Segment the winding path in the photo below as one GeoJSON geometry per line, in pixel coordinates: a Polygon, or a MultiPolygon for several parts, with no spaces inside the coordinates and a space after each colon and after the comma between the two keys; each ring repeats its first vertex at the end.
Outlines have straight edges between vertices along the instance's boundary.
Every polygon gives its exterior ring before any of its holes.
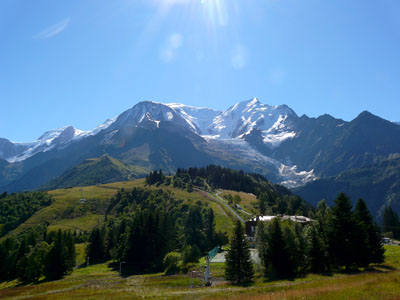
{"type": "Polygon", "coordinates": [[[234,216],[238,219],[243,223],[245,223],[245,221],[241,216],[237,214],[235,210],[226,203],[225,202],[219,195],[222,192],[218,191],[215,196],[209,193],[207,193],[209,196],[219,203],[225,206],[232,214],[234,216]]]}

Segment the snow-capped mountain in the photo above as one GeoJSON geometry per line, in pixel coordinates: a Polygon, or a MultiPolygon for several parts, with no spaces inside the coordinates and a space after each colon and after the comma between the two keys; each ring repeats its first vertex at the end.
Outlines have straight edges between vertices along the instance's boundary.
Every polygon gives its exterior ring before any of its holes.
{"type": "Polygon", "coordinates": [[[261,131],[264,142],[272,146],[277,146],[283,141],[296,135],[296,133],[293,128],[292,121],[293,117],[297,118],[295,112],[285,105],[277,106],[271,106],[262,103],[256,98],[250,100],[237,103],[215,118],[208,128],[209,135],[219,139],[243,138],[245,135],[250,134],[253,129],[257,129],[261,131]]]}
{"type": "Polygon", "coordinates": [[[292,119],[298,117],[288,106],[272,106],[260,103],[259,99],[255,98],[250,100],[239,102],[225,111],[218,111],[210,108],[189,106],[177,103],[166,104],[150,101],[144,101],[138,103],[115,118],[109,119],[91,131],[82,131],[70,126],[48,131],[41,135],[36,141],[28,143],[14,143],[0,138],[0,158],[6,159],[10,163],[21,162],[39,153],[43,153],[53,150],[62,150],[75,142],[83,140],[90,136],[102,135],[100,145],[108,145],[118,132],[134,127],[138,127],[148,130],[155,130],[166,124],[173,124],[179,130],[186,130],[204,138],[212,149],[228,153],[232,157],[239,157],[262,167],[272,169],[276,179],[290,186],[296,186],[314,178],[313,170],[303,171],[297,171],[296,166],[282,163],[261,153],[247,142],[245,136],[249,134],[254,130],[261,132],[263,143],[271,148],[278,146],[284,140],[293,138],[296,134],[292,119]]]}
{"type": "Polygon", "coordinates": [[[222,112],[210,108],[189,106],[183,104],[175,103],[165,104],[173,109],[181,115],[197,134],[202,135],[209,135],[208,127],[212,125],[213,121],[217,116],[221,115],[222,112]]]}
{"type": "Polygon", "coordinates": [[[176,125],[192,129],[189,123],[176,111],[172,108],[164,104],[156,102],[148,101],[144,101],[138,103],[130,109],[124,112],[120,115],[117,118],[113,123],[109,125],[108,130],[115,130],[124,127],[143,127],[147,128],[150,127],[157,128],[160,126],[160,122],[170,122],[176,125]]]}
{"type": "Polygon", "coordinates": [[[259,99],[255,98],[247,101],[240,102],[223,112],[204,107],[197,107],[176,103],[165,104],[149,101],[140,102],[117,117],[108,120],[91,131],[81,131],[72,126],[68,126],[48,131],[43,134],[35,142],[21,143],[13,143],[4,139],[0,139],[0,157],[12,163],[24,160],[38,153],[65,147],[71,143],[86,137],[96,135],[103,130],[115,131],[124,127],[148,127],[158,128],[161,122],[170,122],[177,126],[186,128],[207,139],[243,139],[244,135],[248,134],[254,129],[261,130],[264,143],[274,147],[280,144],[283,140],[294,137],[297,133],[293,130],[291,118],[297,116],[288,106],[272,106],[260,103],[259,99]]]}
{"type": "Polygon", "coordinates": [[[10,162],[15,162],[22,161],[40,152],[46,152],[54,148],[62,148],[67,146],[72,141],[81,139],[89,134],[89,132],[82,131],[77,129],[71,126],[64,127],[48,131],[39,137],[36,141],[28,143],[14,143],[14,145],[21,147],[23,151],[13,156],[3,157],[10,162]]]}
{"type": "MultiPolygon", "coordinates": [[[[361,174],[361,182],[370,182],[365,169],[375,173],[376,168],[385,170],[385,163],[392,167],[392,162],[400,156],[400,127],[398,123],[385,120],[368,112],[364,112],[350,122],[335,118],[327,114],[312,119],[305,115],[298,117],[294,111],[285,105],[277,106],[265,105],[255,98],[234,105],[225,111],[220,111],[174,103],[166,104],[148,101],[138,103],[115,118],[107,120],[91,131],[81,131],[71,126],[48,131],[32,143],[15,143],[0,138],[0,191],[20,191],[37,189],[67,171],[88,159],[100,157],[106,154],[126,164],[140,169],[142,174],[159,168],[172,173],[178,168],[185,168],[214,164],[264,175],[273,182],[282,184],[291,188],[310,185],[314,182],[321,182],[320,188],[311,190],[316,199],[330,198],[322,192],[337,190],[335,184],[344,180],[344,187],[352,187],[341,174],[361,174]],[[330,177],[331,187],[324,185],[330,177]]],[[[399,194],[393,190],[386,198],[380,198],[376,194],[352,195],[356,197],[363,197],[372,203],[379,202],[374,209],[378,211],[387,199],[400,202],[399,194]]],[[[394,186],[398,179],[399,169],[388,182],[394,186]]],[[[387,191],[386,182],[377,183],[382,191],[387,191]]]]}
{"type": "Polygon", "coordinates": [[[89,136],[93,136],[105,129],[106,129],[116,121],[116,117],[111,119],[107,119],[104,123],[98,126],[94,129],[90,131],[84,131],[77,129],[72,126],[67,126],[47,131],[40,136],[36,141],[19,143],[0,138],[0,158],[6,160],[11,163],[22,161],[40,152],[46,152],[52,149],[61,149],[66,147],[73,142],[77,141],[89,136]]]}
{"type": "Polygon", "coordinates": [[[0,138],[0,159],[4,159],[6,160],[10,158],[18,155],[25,151],[28,147],[28,146],[21,144],[17,144],[3,138],[0,138]]]}

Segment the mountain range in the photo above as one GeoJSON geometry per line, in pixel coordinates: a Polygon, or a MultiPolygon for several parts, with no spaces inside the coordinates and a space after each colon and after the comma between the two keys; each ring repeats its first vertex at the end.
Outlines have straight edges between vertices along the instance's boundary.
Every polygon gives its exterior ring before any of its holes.
{"type": "MultiPolygon", "coordinates": [[[[46,132],[35,141],[28,143],[14,143],[5,139],[0,139],[0,191],[20,191],[60,185],[65,180],[89,164],[93,168],[88,159],[109,157],[122,173],[89,180],[91,184],[105,182],[118,178],[129,178],[140,177],[150,170],[159,169],[173,173],[178,168],[214,164],[263,174],[272,181],[293,189],[314,203],[324,197],[331,201],[341,190],[328,194],[327,189],[318,187],[319,181],[334,186],[339,182],[364,178],[371,181],[371,174],[362,171],[380,169],[383,177],[386,162],[391,166],[391,171],[400,175],[400,166],[390,163],[400,154],[400,126],[365,111],[349,123],[326,114],[317,118],[311,118],[305,115],[299,116],[287,105],[273,106],[264,104],[255,98],[240,102],[223,111],[174,103],[166,104],[149,101],[140,102],[118,116],[108,120],[91,131],[82,131],[70,126],[46,132]]],[[[374,213],[378,214],[384,205],[389,202],[400,209],[400,196],[395,189],[390,189],[389,193],[364,200],[374,203],[374,213]]],[[[397,177],[389,176],[387,180],[392,181],[397,177]]],[[[72,180],[73,185],[80,185],[72,180]]]]}

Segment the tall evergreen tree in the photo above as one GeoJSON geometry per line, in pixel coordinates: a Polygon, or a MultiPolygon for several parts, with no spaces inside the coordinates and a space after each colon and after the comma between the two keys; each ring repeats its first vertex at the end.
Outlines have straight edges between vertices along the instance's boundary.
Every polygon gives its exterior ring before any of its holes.
{"type": "Polygon", "coordinates": [[[29,247],[28,240],[26,236],[24,236],[20,243],[17,254],[16,260],[17,262],[15,271],[17,276],[22,278],[24,275],[26,271],[27,255],[29,251],[29,247]]]}
{"type": "Polygon", "coordinates": [[[373,218],[368,209],[366,204],[363,199],[359,199],[356,204],[354,211],[354,216],[357,223],[365,230],[367,237],[366,245],[364,249],[362,249],[363,255],[362,255],[365,259],[364,264],[368,265],[370,263],[382,263],[384,259],[384,249],[381,240],[377,224],[373,222],[373,218]]]}
{"type": "Polygon", "coordinates": [[[244,233],[244,229],[240,221],[238,219],[235,224],[232,238],[230,242],[230,247],[227,252],[226,256],[225,271],[225,278],[235,284],[240,284],[252,281],[254,273],[249,246],[244,233]]]}
{"type": "Polygon", "coordinates": [[[288,278],[292,278],[299,273],[303,272],[303,268],[302,264],[307,262],[303,256],[303,252],[300,248],[298,240],[294,231],[292,227],[287,225],[283,227],[283,235],[285,243],[285,251],[287,254],[282,275],[288,278]]]}
{"type": "Polygon", "coordinates": [[[44,272],[47,279],[53,280],[61,278],[68,273],[69,268],[68,259],[68,255],[67,253],[68,249],[65,243],[64,237],[60,229],[59,230],[53,243],[46,257],[46,263],[44,268],[44,272]]]}
{"type": "Polygon", "coordinates": [[[72,271],[75,266],[76,262],[76,253],[74,240],[73,236],[69,230],[68,232],[64,233],[65,244],[66,244],[67,249],[67,253],[66,255],[67,259],[68,271],[72,271]]]}
{"type": "Polygon", "coordinates": [[[265,222],[258,222],[256,229],[255,240],[256,238],[256,248],[257,248],[261,266],[265,267],[265,262],[264,260],[266,256],[267,242],[267,238],[266,227],[264,223],[265,222]]]}
{"type": "Polygon", "coordinates": [[[260,193],[260,194],[258,197],[259,204],[258,202],[259,208],[259,214],[262,216],[264,216],[266,212],[267,206],[268,197],[267,197],[266,193],[260,193]]]}
{"type": "Polygon", "coordinates": [[[348,271],[353,265],[357,258],[356,242],[355,235],[356,227],[352,211],[352,206],[349,198],[342,192],[335,201],[332,211],[330,223],[329,242],[329,250],[330,254],[333,259],[336,266],[340,267],[344,266],[348,271]]]}
{"type": "Polygon", "coordinates": [[[206,214],[204,220],[204,230],[206,238],[206,249],[204,250],[208,251],[212,249],[215,245],[215,217],[212,208],[208,208],[210,209],[207,209],[206,214]]]}
{"type": "Polygon", "coordinates": [[[323,234],[318,230],[322,227],[317,223],[308,228],[308,257],[310,261],[310,268],[311,272],[319,273],[327,271],[329,266],[328,259],[327,247],[324,241],[323,234]]]}
{"type": "Polygon", "coordinates": [[[383,221],[382,228],[383,232],[392,232],[395,239],[400,239],[400,223],[398,215],[396,212],[394,212],[391,206],[386,206],[383,213],[383,221]]]}
{"type": "Polygon", "coordinates": [[[203,253],[204,249],[205,235],[203,231],[202,232],[203,226],[203,219],[199,205],[194,205],[189,208],[189,212],[187,217],[185,221],[184,232],[186,238],[185,245],[196,245],[203,253]]]}
{"type": "Polygon", "coordinates": [[[104,240],[104,236],[103,232],[100,228],[96,227],[91,232],[89,239],[89,243],[86,250],[87,257],[89,257],[89,261],[92,263],[98,263],[104,261],[106,257],[105,245],[104,240]]]}
{"type": "Polygon", "coordinates": [[[278,218],[274,218],[271,222],[268,227],[267,236],[267,245],[264,258],[264,268],[266,276],[272,279],[285,278],[294,276],[295,271],[295,267],[294,256],[292,252],[289,248],[292,243],[293,245],[293,235],[288,232],[283,233],[281,223],[278,218]],[[291,239],[289,244],[286,239],[291,239]]]}
{"type": "Polygon", "coordinates": [[[28,282],[37,282],[44,273],[44,269],[46,256],[49,250],[49,245],[43,241],[38,243],[32,248],[30,252],[27,256],[26,263],[25,272],[19,276],[20,280],[28,282]]]}

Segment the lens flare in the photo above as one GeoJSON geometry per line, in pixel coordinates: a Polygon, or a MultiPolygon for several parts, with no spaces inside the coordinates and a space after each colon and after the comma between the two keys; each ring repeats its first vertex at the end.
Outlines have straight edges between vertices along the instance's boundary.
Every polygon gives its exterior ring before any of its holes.
{"type": "Polygon", "coordinates": [[[201,0],[201,3],[203,7],[203,10],[209,22],[210,22],[214,25],[227,26],[228,24],[228,16],[226,8],[226,6],[223,0],[201,0]]]}

